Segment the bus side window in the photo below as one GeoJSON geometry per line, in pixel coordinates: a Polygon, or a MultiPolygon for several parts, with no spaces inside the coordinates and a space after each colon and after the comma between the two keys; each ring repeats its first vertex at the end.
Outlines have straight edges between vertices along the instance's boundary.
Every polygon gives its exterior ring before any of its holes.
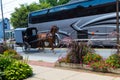
{"type": "Polygon", "coordinates": [[[92,5],[89,5],[89,7],[92,7],[92,5]]]}

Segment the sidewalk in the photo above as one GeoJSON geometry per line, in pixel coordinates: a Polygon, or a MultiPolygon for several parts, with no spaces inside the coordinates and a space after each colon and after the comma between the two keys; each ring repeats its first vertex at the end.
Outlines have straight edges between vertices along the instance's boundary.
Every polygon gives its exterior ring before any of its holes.
{"type": "Polygon", "coordinates": [[[34,69],[33,70],[34,75],[31,77],[24,80],[120,80],[120,77],[109,76],[105,76],[103,75],[90,73],[78,71],[80,72],[77,71],[69,70],[62,69],[58,69],[53,67],[55,65],[51,63],[50,62],[47,66],[47,61],[46,63],[42,62],[41,63],[39,62],[41,64],[36,63],[34,61],[27,63],[31,65],[30,66],[34,69]]]}

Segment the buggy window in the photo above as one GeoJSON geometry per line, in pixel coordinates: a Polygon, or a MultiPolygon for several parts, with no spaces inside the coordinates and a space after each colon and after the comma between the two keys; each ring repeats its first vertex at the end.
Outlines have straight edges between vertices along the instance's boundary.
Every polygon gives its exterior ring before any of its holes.
{"type": "Polygon", "coordinates": [[[32,34],[33,36],[37,34],[36,31],[37,30],[32,30],[32,34]]]}

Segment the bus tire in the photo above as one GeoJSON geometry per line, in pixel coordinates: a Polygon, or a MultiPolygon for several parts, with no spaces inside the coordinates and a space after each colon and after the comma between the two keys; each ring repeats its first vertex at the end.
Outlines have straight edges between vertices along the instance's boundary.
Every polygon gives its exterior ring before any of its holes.
{"type": "Polygon", "coordinates": [[[59,39],[57,35],[56,36],[54,46],[57,47],[59,47],[59,39]]]}

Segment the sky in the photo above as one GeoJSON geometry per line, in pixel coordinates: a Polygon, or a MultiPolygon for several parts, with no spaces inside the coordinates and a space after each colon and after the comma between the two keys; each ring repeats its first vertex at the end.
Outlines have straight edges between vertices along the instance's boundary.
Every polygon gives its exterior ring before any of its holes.
{"type": "MultiPolygon", "coordinates": [[[[18,9],[20,6],[20,4],[30,4],[34,2],[38,3],[40,1],[38,0],[2,0],[3,8],[3,14],[4,18],[6,18],[10,19],[11,15],[11,13],[13,13],[15,8],[17,7],[18,9]]],[[[2,18],[1,13],[1,6],[0,9],[0,20],[2,18]]],[[[1,0],[0,0],[0,2],[1,4],[1,0]]]]}

